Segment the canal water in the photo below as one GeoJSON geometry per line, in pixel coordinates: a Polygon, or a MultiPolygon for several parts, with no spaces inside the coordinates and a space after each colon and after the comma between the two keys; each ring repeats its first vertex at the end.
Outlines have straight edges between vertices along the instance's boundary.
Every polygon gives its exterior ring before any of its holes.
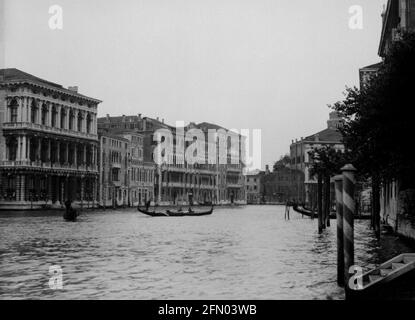
{"type": "MultiPolygon", "coordinates": [[[[317,222],[291,211],[291,221],[284,221],[284,206],[248,206],[233,208],[216,208],[212,216],[166,218],[145,216],[132,209],[83,212],[76,223],[64,222],[60,212],[12,213],[0,213],[0,298],[61,299],[344,299],[343,292],[336,284],[336,235],[335,220],[330,228],[321,235],[317,234],[317,222]],[[63,290],[52,290],[49,286],[49,266],[59,265],[63,272],[63,290]]],[[[388,246],[388,250],[380,250],[382,245],[374,239],[367,221],[356,221],[356,263],[367,269],[397,253],[407,249],[398,242],[388,246]]]]}

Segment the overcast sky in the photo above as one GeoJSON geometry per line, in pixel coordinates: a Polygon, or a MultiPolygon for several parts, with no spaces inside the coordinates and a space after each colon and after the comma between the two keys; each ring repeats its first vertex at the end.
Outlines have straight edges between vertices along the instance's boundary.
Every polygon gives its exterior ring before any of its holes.
{"type": "Polygon", "coordinates": [[[378,62],[377,52],[381,28],[381,11],[386,0],[190,0],[127,0],[119,1],[97,0],[4,0],[4,10],[0,16],[4,25],[4,57],[0,61],[10,68],[16,68],[65,86],[78,85],[80,93],[105,101],[99,107],[99,116],[141,113],[145,116],[164,118],[168,123],[174,124],[176,120],[200,122],[207,121],[231,128],[262,129],[262,165],[272,163],[288,151],[291,140],[312,134],[325,128],[329,110],[326,105],[341,99],[345,86],[358,85],[358,68],[378,62]],[[49,29],[49,7],[56,4],[63,8],[63,30],[49,29]],[[349,29],[349,7],[359,4],[363,9],[363,29],[349,29]]]}

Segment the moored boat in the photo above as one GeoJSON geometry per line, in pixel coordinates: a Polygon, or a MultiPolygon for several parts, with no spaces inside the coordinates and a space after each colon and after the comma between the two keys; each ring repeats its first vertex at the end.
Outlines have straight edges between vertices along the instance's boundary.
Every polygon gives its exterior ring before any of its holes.
{"type": "Polygon", "coordinates": [[[167,213],[163,212],[157,212],[154,210],[155,211],[150,211],[142,209],[138,206],[137,209],[140,212],[146,215],[154,217],[163,217],[170,216],[167,213]]]}
{"type": "Polygon", "coordinates": [[[77,217],[79,214],[76,209],[70,208],[66,210],[63,216],[63,218],[67,221],[75,222],[77,219],[77,217]]]}
{"type": "Polygon", "coordinates": [[[363,274],[359,281],[356,277],[357,284],[360,280],[360,285],[347,291],[347,298],[352,299],[385,299],[385,294],[391,290],[394,283],[399,286],[406,283],[413,283],[415,280],[415,253],[405,253],[398,256],[363,274]]]}

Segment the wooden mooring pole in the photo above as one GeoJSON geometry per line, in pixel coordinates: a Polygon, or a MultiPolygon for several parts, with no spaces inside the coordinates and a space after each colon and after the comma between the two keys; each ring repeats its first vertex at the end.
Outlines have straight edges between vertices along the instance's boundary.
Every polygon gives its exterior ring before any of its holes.
{"type": "Polygon", "coordinates": [[[343,191],[342,195],[343,203],[343,233],[344,255],[344,280],[346,291],[346,299],[348,290],[347,287],[349,279],[349,271],[350,267],[354,265],[354,221],[355,203],[354,199],[355,185],[355,172],[356,170],[352,164],[348,164],[341,169],[343,174],[343,191]]]}
{"type": "Polygon", "coordinates": [[[337,281],[339,286],[344,286],[345,275],[344,262],[343,227],[343,185],[342,187],[343,179],[343,175],[339,175],[334,177],[335,186],[336,208],[337,235],[337,281]]]}

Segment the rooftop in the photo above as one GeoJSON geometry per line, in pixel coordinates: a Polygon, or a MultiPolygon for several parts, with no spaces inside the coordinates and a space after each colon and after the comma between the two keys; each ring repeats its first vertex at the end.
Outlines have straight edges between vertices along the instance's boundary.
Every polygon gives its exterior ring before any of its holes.
{"type": "Polygon", "coordinates": [[[329,128],[327,128],[315,134],[314,134],[307,137],[303,140],[310,141],[315,141],[318,136],[318,141],[325,142],[337,142],[341,143],[341,142],[343,138],[341,133],[337,130],[329,128]]]}
{"type": "Polygon", "coordinates": [[[360,68],[360,70],[379,70],[381,67],[383,63],[384,62],[380,62],[378,63],[377,63],[367,66],[360,68]]]}
{"type": "Polygon", "coordinates": [[[103,102],[99,100],[86,96],[65,88],[61,85],[53,82],[42,79],[31,74],[27,73],[15,68],[7,68],[5,69],[0,69],[0,84],[7,83],[13,83],[24,82],[33,83],[39,85],[44,86],[48,88],[58,90],[64,93],[82,98],[93,101],[97,103],[103,102]]]}

